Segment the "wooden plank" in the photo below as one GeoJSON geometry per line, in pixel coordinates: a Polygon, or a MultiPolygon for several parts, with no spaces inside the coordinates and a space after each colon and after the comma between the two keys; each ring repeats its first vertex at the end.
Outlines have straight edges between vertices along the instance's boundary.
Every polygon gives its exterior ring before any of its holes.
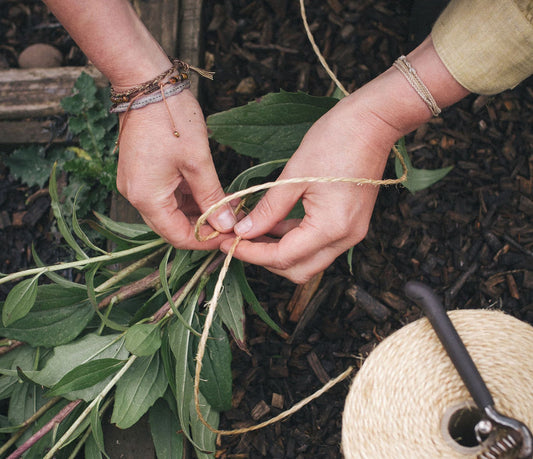
{"type": "Polygon", "coordinates": [[[137,13],[143,22],[168,55],[174,56],[177,50],[179,21],[179,13],[182,3],[188,3],[187,1],[171,0],[134,0],[133,5],[137,13]]]}
{"type": "Polygon", "coordinates": [[[39,121],[33,120],[20,120],[18,121],[0,121],[0,144],[8,145],[12,145],[34,143],[45,144],[51,141],[55,143],[64,141],[64,135],[59,137],[53,134],[56,127],[54,121],[50,120],[39,121]]]}
{"type": "Polygon", "coordinates": [[[98,84],[103,85],[108,84],[105,78],[93,65],[83,67],[63,67],[44,69],[12,69],[0,71],[0,118],[4,120],[13,120],[25,118],[38,118],[57,115],[63,113],[60,103],[61,99],[71,94],[72,88],[76,80],[83,71],[95,78],[98,84]]]}

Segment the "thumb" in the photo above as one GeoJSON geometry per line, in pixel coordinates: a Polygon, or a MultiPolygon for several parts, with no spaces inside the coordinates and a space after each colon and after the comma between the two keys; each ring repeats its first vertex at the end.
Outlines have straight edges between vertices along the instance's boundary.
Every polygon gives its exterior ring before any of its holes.
{"type": "MultiPolygon", "coordinates": [[[[213,163],[209,160],[199,164],[197,163],[193,166],[182,169],[182,173],[192,193],[194,199],[203,214],[206,211],[213,205],[217,203],[226,196],[219,181],[213,163]]],[[[221,232],[230,232],[237,221],[229,203],[224,205],[212,213],[207,219],[210,225],[215,229],[221,232]]]]}

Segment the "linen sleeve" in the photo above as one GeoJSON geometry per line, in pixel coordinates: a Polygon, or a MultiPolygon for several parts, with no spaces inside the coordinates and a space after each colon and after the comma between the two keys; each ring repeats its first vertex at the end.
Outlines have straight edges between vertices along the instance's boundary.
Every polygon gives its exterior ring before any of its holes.
{"type": "Polygon", "coordinates": [[[514,87],[533,73],[533,0],[452,0],[434,24],[431,34],[436,51],[451,74],[463,87],[474,93],[492,95],[514,87]]]}

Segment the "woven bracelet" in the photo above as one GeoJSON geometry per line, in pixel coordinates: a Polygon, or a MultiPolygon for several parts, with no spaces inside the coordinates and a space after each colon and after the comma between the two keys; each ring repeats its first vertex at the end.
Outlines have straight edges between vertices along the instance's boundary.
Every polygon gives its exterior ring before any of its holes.
{"type": "Polygon", "coordinates": [[[119,113],[128,111],[130,109],[138,109],[150,104],[160,102],[164,99],[178,94],[189,88],[191,84],[189,79],[172,84],[167,84],[162,88],[151,93],[142,95],[129,102],[124,102],[114,105],[110,110],[111,113],[119,113]]]}
{"type": "Polygon", "coordinates": [[[416,71],[402,54],[393,64],[405,77],[413,88],[426,104],[430,110],[434,117],[436,117],[442,112],[429,90],[419,77],[416,71]]]}

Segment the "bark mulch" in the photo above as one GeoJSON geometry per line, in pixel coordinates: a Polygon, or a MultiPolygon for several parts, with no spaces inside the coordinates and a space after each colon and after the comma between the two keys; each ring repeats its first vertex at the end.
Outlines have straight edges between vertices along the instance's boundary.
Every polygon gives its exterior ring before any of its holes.
{"type": "MultiPolygon", "coordinates": [[[[248,354],[234,347],[234,407],[222,415],[222,428],[236,428],[260,422],[292,406],[351,365],[359,367],[372,348],[395,330],[420,317],[420,311],[403,296],[403,285],[410,279],[423,280],[443,297],[448,308],[499,308],[533,325],[533,87],[531,78],[513,90],[493,97],[472,95],[405,138],[414,166],[430,169],[453,165],[450,175],[431,188],[412,195],[401,187],[382,188],[368,235],[354,250],[352,274],[346,256],[341,256],[314,284],[303,289],[258,267],[248,266],[249,280],[263,305],[291,336],[287,340],[275,334],[250,312],[247,320],[248,354]]],[[[298,2],[285,0],[206,1],[205,62],[217,73],[214,83],[203,84],[202,103],[207,114],[241,105],[274,90],[305,91],[315,95],[330,95],[335,88],[318,62],[306,38],[300,18],[298,2]]],[[[373,0],[313,0],[306,2],[309,22],[324,56],[350,92],[388,68],[397,56],[407,53],[427,33],[431,18],[443,3],[435,1],[433,11],[422,11],[424,2],[373,0]]],[[[341,416],[349,385],[346,381],[283,422],[254,433],[220,439],[217,458],[340,458],[341,416]]],[[[47,263],[61,257],[50,218],[48,197],[35,194],[12,179],[7,168],[0,168],[0,272],[9,272],[26,267],[30,261],[29,246],[34,243],[47,263]]],[[[252,162],[219,145],[212,145],[221,180],[226,183],[252,162]]],[[[14,66],[11,54],[19,45],[15,34],[14,42],[0,48],[2,59],[14,66]]],[[[17,2],[6,2],[12,8],[26,8],[17,2]]],[[[392,160],[385,174],[393,176],[392,160]]],[[[0,27],[9,29],[7,21],[1,20],[0,27]]]]}

